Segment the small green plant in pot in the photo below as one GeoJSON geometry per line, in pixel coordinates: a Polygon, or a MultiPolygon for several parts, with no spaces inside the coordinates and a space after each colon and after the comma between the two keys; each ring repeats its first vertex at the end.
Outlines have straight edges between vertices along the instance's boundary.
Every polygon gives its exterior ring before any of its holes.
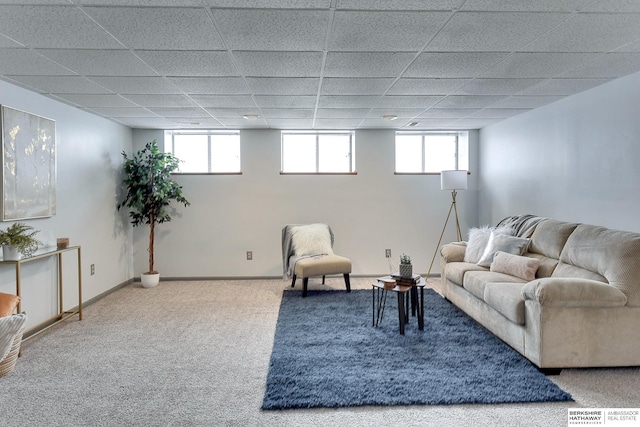
{"type": "Polygon", "coordinates": [[[28,257],[34,253],[42,243],[34,237],[39,231],[30,226],[20,222],[16,222],[7,228],[6,230],[0,231],[0,244],[3,248],[3,260],[19,260],[21,254],[28,257]]]}
{"type": "Polygon", "coordinates": [[[178,169],[180,160],[172,154],[161,152],[155,139],[146,144],[145,148],[137,152],[130,158],[123,151],[125,176],[124,182],[127,192],[123,201],[117,205],[118,209],[125,207],[129,209],[129,216],[133,226],[148,224],[150,228],[148,248],[149,258],[148,271],[143,273],[141,277],[143,286],[150,287],[157,285],[159,278],[159,274],[154,267],[154,245],[155,225],[171,221],[169,207],[173,201],[182,203],[185,207],[191,205],[182,194],[182,187],[172,179],[171,173],[178,169]]]}
{"type": "Polygon", "coordinates": [[[400,255],[400,259],[399,272],[402,277],[412,277],[412,269],[411,258],[410,256],[403,253],[403,254],[400,255]]]}

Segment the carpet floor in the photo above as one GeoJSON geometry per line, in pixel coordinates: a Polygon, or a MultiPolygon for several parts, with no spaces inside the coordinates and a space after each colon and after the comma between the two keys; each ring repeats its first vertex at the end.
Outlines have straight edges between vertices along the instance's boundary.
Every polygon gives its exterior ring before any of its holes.
{"type": "Polygon", "coordinates": [[[382,323],[375,329],[372,325],[372,291],[357,290],[350,293],[343,291],[324,292],[320,291],[311,292],[307,298],[301,298],[300,291],[285,291],[281,303],[263,407],[269,409],[387,405],[537,402],[571,400],[571,396],[562,390],[520,355],[431,289],[425,292],[425,329],[419,331],[416,318],[411,318],[403,336],[399,334],[395,293],[389,294],[382,323]]]}
{"type": "MultiPolygon", "coordinates": [[[[350,427],[391,426],[415,427],[430,426],[444,427],[479,426],[540,427],[567,426],[567,409],[574,408],[640,407],[640,368],[590,369],[567,369],[549,379],[573,396],[574,402],[389,406],[369,406],[288,410],[261,410],[283,290],[290,290],[290,282],[279,279],[238,280],[162,281],[157,288],[143,290],[138,282],[125,287],[84,308],[84,321],[71,319],[26,343],[14,371],[0,379],[0,427],[108,426],[232,426],[289,427],[312,426],[350,427]]],[[[309,290],[344,290],[344,280],[340,277],[327,277],[327,284],[322,286],[319,279],[310,281],[309,290]]],[[[371,289],[372,278],[351,277],[352,289],[371,289]]],[[[397,328],[396,317],[387,312],[382,326],[397,328]]]]}

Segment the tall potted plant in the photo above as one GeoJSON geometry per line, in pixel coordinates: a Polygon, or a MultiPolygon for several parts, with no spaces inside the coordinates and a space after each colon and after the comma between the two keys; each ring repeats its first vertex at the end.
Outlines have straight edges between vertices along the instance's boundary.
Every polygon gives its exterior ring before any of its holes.
{"type": "Polygon", "coordinates": [[[129,158],[123,151],[125,176],[124,182],[127,192],[123,201],[118,204],[118,209],[125,207],[129,209],[129,216],[134,227],[147,223],[150,229],[148,246],[149,260],[148,271],[141,274],[142,287],[152,287],[157,285],[159,281],[159,274],[154,267],[154,234],[156,224],[172,221],[169,210],[172,200],[181,203],[186,207],[191,205],[182,194],[182,187],[172,179],[171,173],[178,169],[180,160],[170,153],[161,152],[155,139],[129,158]]]}

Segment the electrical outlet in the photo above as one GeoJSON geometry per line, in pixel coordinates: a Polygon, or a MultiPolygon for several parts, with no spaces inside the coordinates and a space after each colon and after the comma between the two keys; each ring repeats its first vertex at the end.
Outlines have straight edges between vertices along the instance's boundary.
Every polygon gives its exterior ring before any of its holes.
{"type": "Polygon", "coordinates": [[[247,251],[246,254],[246,259],[248,260],[252,260],[253,258],[252,251],[247,251]]]}
{"type": "Polygon", "coordinates": [[[91,275],[95,275],[95,264],[91,264],[90,267],[90,273],[91,275]]]}
{"type": "Polygon", "coordinates": [[[391,249],[385,249],[385,257],[387,258],[391,258],[391,249]]]}

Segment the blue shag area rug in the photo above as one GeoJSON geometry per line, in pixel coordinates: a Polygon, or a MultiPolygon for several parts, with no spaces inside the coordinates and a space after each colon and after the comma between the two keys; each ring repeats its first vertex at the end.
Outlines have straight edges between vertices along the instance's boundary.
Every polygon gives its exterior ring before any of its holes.
{"type": "Polygon", "coordinates": [[[356,290],[349,293],[342,291],[310,291],[306,298],[301,298],[301,291],[284,291],[280,309],[262,409],[280,409],[326,407],[332,408],[371,405],[405,405],[569,401],[573,398],[551,381],[532,364],[453,305],[431,290],[425,290],[425,326],[423,331],[418,330],[417,319],[412,316],[403,336],[399,335],[396,296],[389,292],[383,320],[377,328],[372,327],[372,290],[356,290]]]}

